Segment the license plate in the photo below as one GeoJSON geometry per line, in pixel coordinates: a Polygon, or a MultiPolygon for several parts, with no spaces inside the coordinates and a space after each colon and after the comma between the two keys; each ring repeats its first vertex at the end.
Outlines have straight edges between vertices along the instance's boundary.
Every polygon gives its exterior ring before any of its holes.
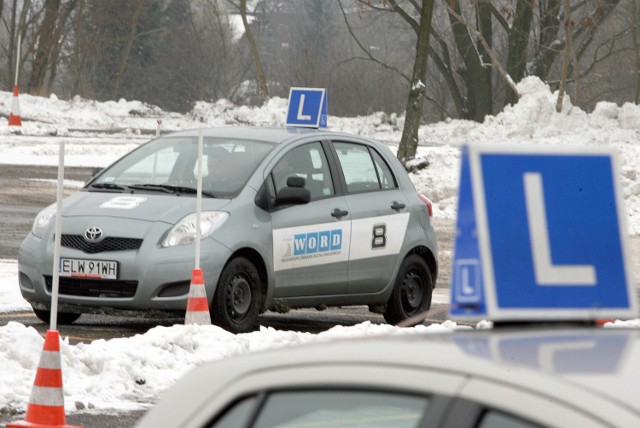
{"type": "Polygon", "coordinates": [[[68,259],[62,258],[60,261],[60,276],[65,277],[101,279],[117,279],[117,270],[118,266],[116,261],[91,260],[75,259],[68,259]]]}

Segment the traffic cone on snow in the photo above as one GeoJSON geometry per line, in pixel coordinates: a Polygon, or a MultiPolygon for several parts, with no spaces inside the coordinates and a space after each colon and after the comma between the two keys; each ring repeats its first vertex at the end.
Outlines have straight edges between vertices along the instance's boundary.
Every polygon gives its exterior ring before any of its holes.
{"type": "Polygon", "coordinates": [[[201,269],[194,269],[192,273],[192,277],[190,286],[189,295],[185,319],[185,324],[211,325],[211,319],[204,281],[203,274],[201,269]]]}
{"type": "Polygon", "coordinates": [[[21,126],[22,124],[19,103],[19,95],[18,86],[14,85],[12,104],[11,112],[9,119],[9,126],[21,126]]]}
{"type": "Polygon", "coordinates": [[[59,332],[55,330],[47,330],[44,345],[26,414],[25,420],[7,423],[7,428],[43,428],[48,427],[81,428],[67,425],[64,409],[64,399],[63,395],[59,332]]]}

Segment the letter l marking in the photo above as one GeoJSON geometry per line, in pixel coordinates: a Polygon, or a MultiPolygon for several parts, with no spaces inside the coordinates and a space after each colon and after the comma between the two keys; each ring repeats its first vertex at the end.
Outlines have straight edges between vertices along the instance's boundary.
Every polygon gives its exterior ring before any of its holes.
{"type": "Polygon", "coordinates": [[[554,265],[552,262],[544,196],[542,178],[540,173],[525,173],[523,177],[530,239],[532,250],[536,283],[540,286],[596,286],[596,281],[595,269],[593,265],[554,265]]]}

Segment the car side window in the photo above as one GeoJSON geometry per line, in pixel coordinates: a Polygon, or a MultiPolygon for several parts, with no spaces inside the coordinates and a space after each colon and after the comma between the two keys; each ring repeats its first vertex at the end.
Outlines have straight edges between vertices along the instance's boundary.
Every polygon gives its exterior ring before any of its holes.
{"type": "Polygon", "coordinates": [[[325,197],[331,196],[335,194],[333,181],[330,173],[327,158],[320,142],[315,142],[294,148],[283,156],[273,169],[271,173],[273,184],[276,194],[286,187],[288,178],[294,176],[300,177],[305,179],[305,186],[310,192],[311,200],[319,199],[325,197]]]}
{"type": "Polygon", "coordinates": [[[426,396],[384,391],[342,390],[321,390],[274,391],[266,395],[260,394],[247,397],[240,400],[227,409],[208,426],[212,428],[242,427],[266,428],[290,426],[303,427],[338,427],[401,428],[418,427],[424,419],[430,399],[426,396]],[[254,421],[248,426],[250,420],[254,421]]]}
{"type": "Polygon", "coordinates": [[[379,154],[365,145],[341,142],[335,142],[334,144],[345,179],[348,193],[357,193],[396,188],[397,183],[389,167],[379,154]]]}
{"type": "Polygon", "coordinates": [[[264,428],[278,426],[311,426],[334,427],[354,426],[371,427],[416,427],[422,419],[427,407],[428,401],[427,397],[407,395],[385,392],[334,390],[336,391],[302,391],[280,392],[270,394],[252,428],[264,428]]]}
{"type": "Polygon", "coordinates": [[[371,154],[373,159],[380,183],[382,189],[390,189],[397,188],[397,183],[395,178],[390,168],[379,153],[374,150],[371,150],[371,154]]]}
{"type": "Polygon", "coordinates": [[[479,428],[540,428],[540,426],[533,423],[512,415],[498,411],[493,410],[489,410],[483,413],[477,426],[479,428]]]}
{"type": "Polygon", "coordinates": [[[219,417],[208,426],[211,428],[235,428],[248,426],[247,425],[255,411],[258,397],[254,395],[242,399],[233,404],[219,417]]]}

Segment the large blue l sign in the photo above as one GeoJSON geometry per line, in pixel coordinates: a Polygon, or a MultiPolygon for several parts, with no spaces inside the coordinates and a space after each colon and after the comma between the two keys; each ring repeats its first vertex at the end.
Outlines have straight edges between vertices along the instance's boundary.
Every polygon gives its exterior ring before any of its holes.
{"type": "Polygon", "coordinates": [[[312,127],[312,128],[327,127],[327,90],[316,88],[291,88],[290,91],[286,125],[289,126],[312,127]]]}
{"type": "Polygon", "coordinates": [[[618,174],[615,154],[611,149],[585,152],[550,149],[497,148],[490,146],[468,147],[463,151],[456,244],[453,266],[451,315],[498,320],[530,320],[535,319],[584,320],[596,318],[637,318],[637,305],[627,258],[624,214],[617,182],[618,174]]]}

